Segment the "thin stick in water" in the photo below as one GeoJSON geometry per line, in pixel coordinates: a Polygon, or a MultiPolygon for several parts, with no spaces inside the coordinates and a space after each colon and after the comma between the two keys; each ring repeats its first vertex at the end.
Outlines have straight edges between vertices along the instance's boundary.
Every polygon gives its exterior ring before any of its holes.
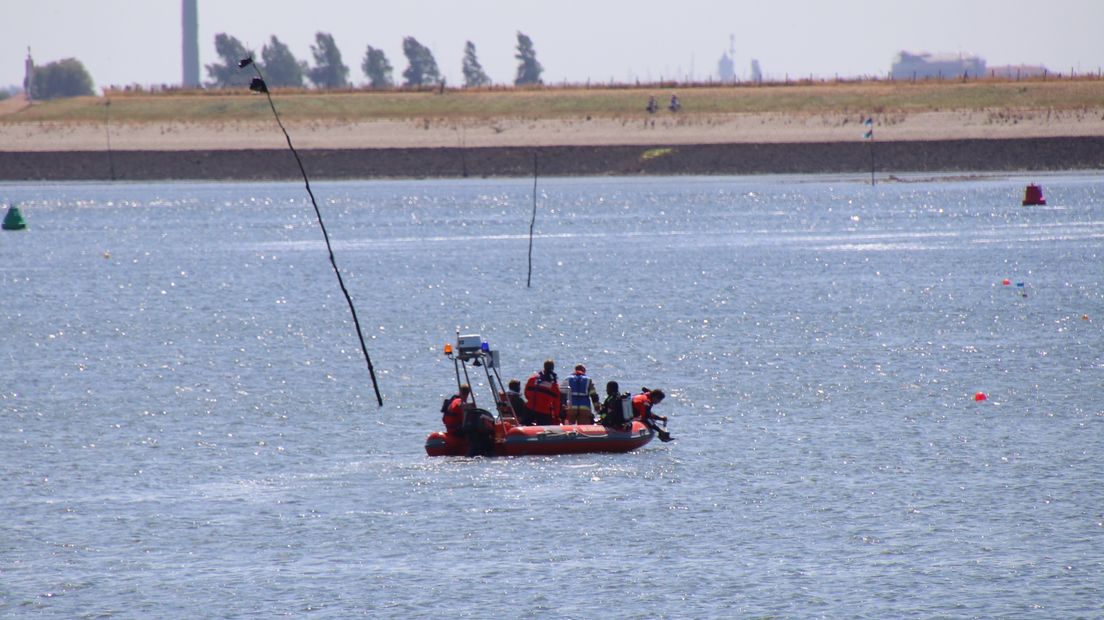
{"type": "Polygon", "coordinates": [[[331,243],[318,206],[310,185],[308,177],[301,159],[293,145],[290,136],[285,128],[275,107],[273,100],[264,80],[259,67],[250,58],[239,61],[239,68],[253,65],[258,77],[253,80],[250,86],[251,90],[263,92],[266,96],[271,109],[278,124],[297,163],[305,183],[305,187],[315,211],[318,222],[324,237],[330,260],[341,290],[350,309],[362,351],[364,355],[378,404],[381,408],[383,403],[371,360],[367,349],[359,320],[349,293],[336,263],[331,243]]]}
{"type": "Polygon", "coordinates": [[[117,180],[115,171],[111,144],[110,123],[110,110],[111,102],[110,98],[105,98],[105,125],[106,147],[109,166],[110,178],[111,181],[117,180]]]}
{"type": "Polygon", "coordinates": [[[538,158],[537,153],[534,153],[533,160],[534,173],[533,192],[533,204],[531,220],[529,230],[528,270],[527,283],[527,288],[531,287],[532,260],[533,238],[534,229],[537,210],[537,190],[538,168],[538,158]]]}

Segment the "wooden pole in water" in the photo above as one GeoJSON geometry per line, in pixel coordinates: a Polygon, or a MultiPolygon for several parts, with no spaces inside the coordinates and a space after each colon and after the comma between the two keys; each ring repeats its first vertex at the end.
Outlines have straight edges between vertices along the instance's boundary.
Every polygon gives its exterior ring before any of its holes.
{"type": "Polygon", "coordinates": [[[537,210],[537,190],[538,168],[538,155],[534,151],[533,160],[534,177],[533,186],[533,203],[531,219],[529,230],[528,268],[527,284],[527,288],[531,287],[532,258],[533,240],[535,221],[537,210]]]}

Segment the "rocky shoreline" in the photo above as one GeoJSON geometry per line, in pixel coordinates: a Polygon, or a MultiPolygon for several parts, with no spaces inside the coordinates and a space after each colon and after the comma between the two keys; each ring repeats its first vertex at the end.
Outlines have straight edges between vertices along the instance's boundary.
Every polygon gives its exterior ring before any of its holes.
{"type": "MultiPolygon", "coordinates": [[[[303,164],[312,179],[524,177],[533,175],[534,160],[541,176],[651,175],[736,175],[761,174],[870,173],[872,149],[877,173],[887,176],[896,173],[1104,170],[1104,137],[1084,136],[1010,139],[979,139],[916,141],[695,144],[657,145],[454,147],[339,149],[299,149],[303,164]]],[[[301,178],[296,161],[288,149],[220,150],[128,150],[0,152],[0,181],[292,180],[301,178]]]]}

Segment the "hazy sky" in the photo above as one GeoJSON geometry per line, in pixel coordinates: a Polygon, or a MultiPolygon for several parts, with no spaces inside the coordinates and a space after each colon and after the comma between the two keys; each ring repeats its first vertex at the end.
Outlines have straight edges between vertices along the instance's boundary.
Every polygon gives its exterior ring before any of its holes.
{"type": "MultiPolygon", "coordinates": [[[[835,0],[813,1],[789,0],[463,0],[318,0],[287,2],[276,0],[199,0],[200,66],[215,62],[214,35],[225,31],[257,52],[275,34],[299,58],[313,64],[310,48],[317,31],[332,33],[355,84],[366,82],[360,67],[367,44],[385,50],[398,83],[407,64],[400,45],[404,36],[412,36],[431,49],[449,85],[461,85],[461,54],[466,40],[474,42],[480,62],[495,83],[512,83],[516,69],[516,32],[531,36],[547,82],[622,81],[717,77],[717,62],[728,49],[733,34],[737,76],[747,78],[751,59],[758,59],[767,78],[885,75],[897,50],[980,54],[990,66],[1009,64],[1043,64],[1055,72],[1096,71],[1104,66],[1104,0],[835,0]]],[[[0,87],[21,84],[28,45],[37,65],[74,56],[88,68],[97,86],[181,82],[180,0],[4,0],[0,23],[0,87]]]]}

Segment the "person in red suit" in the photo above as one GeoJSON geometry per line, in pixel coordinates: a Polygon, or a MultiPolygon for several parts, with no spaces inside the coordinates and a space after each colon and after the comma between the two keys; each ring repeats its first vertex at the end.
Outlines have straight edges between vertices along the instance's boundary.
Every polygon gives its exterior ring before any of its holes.
{"type": "Polygon", "coordinates": [[[641,393],[633,396],[632,401],[634,420],[638,420],[657,433],[661,441],[667,442],[673,439],[668,432],[657,425],[653,420],[662,420],[665,424],[668,417],[656,415],[652,411],[653,407],[663,401],[665,394],[661,389],[649,390],[645,388],[641,393]]]}
{"type": "Polygon", "coordinates": [[[543,370],[535,374],[527,380],[525,391],[525,398],[531,411],[539,425],[560,424],[561,394],[557,376],[554,370],[554,361],[550,359],[544,362],[543,370]]]}
{"type": "Polygon", "coordinates": [[[470,385],[464,384],[459,387],[459,394],[456,395],[443,414],[442,421],[446,429],[446,434],[458,437],[464,436],[463,430],[464,414],[467,403],[471,390],[470,385]]]}

